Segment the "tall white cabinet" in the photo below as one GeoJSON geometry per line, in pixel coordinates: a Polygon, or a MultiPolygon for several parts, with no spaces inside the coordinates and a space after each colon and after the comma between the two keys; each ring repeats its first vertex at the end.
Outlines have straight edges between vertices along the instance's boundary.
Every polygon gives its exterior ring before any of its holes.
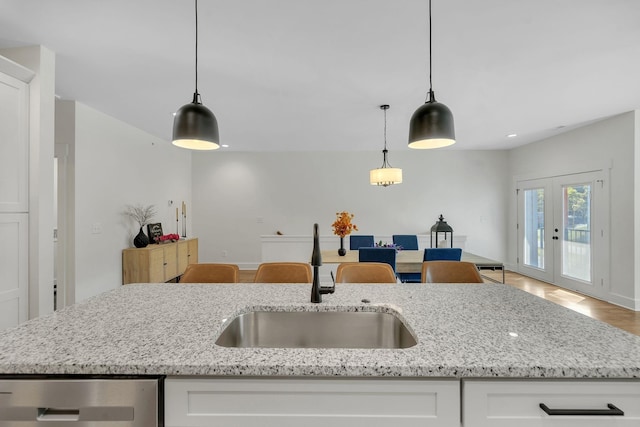
{"type": "Polygon", "coordinates": [[[5,58],[0,57],[0,158],[2,162],[0,169],[0,330],[19,324],[28,319],[28,241],[29,213],[28,194],[29,172],[29,82],[33,76],[32,72],[5,58]]]}

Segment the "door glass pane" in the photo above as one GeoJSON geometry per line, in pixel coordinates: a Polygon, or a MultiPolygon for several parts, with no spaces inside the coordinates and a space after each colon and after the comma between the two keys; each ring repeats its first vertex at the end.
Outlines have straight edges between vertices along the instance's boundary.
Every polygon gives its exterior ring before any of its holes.
{"type": "Polygon", "coordinates": [[[577,185],[562,186],[563,192],[563,229],[562,252],[562,275],[585,281],[591,283],[591,185],[587,184],[577,185]]]}
{"type": "Polygon", "coordinates": [[[530,189],[524,190],[524,236],[523,243],[524,265],[545,269],[544,250],[544,189],[540,188],[538,189],[530,189]]]}

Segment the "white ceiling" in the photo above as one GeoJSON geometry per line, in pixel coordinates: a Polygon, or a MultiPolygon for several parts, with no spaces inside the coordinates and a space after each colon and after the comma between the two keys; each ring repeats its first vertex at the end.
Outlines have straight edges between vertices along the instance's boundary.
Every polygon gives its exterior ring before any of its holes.
{"type": "MultiPolygon", "coordinates": [[[[424,102],[428,86],[428,0],[199,0],[199,89],[204,103],[217,116],[222,142],[239,151],[304,150],[380,150],[383,143],[383,114],[378,105],[389,104],[387,140],[390,150],[406,150],[410,114],[424,102]]],[[[433,84],[437,100],[447,105],[454,114],[458,142],[450,149],[500,149],[525,144],[594,120],[640,108],[640,0],[433,0],[433,84]]],[[[56,92],[61,98],[78,101],[170,141],[173,111],[191,100],[194,88],[195,4],[193,0],[0,0],[0,48],[41,44],[56,52],[56,92]]]]}

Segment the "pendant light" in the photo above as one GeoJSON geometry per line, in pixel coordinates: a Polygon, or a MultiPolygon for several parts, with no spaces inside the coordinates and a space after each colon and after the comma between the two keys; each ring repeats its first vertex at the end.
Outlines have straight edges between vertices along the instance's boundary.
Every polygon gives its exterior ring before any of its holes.
{"type": "Polygon", "coordinates": [[[432,43],[431,14],[431,0],[429,0],[429,81],[430,87],[428,95],[428,100],[414,112],[410,122],[409,139],[408,147],[418,149],[428,149],[445,147],[455,143],[454,119],[451,112],[447,106],[436,101],[432,85],[432,58],[431,47],[432,43]]]}
{"type": "Polygon", "coordinates": [[[207,107],[202,104],[200,95],[198,92],[198,1],[195,0],[195,28],[196,32],[195,45],[195,89],[192,102],[181,107],[175,114],[173,128],[173,136],[172,143],[179,147],[196,150],[213,150],[219,148],[219,137],[217,121],[213,113],[207,107]]]}
{"type": "Polygon", "coordinates": [[[381,105],[380,107],[384,112],[384,140],[383,159],[383,163],[381,167],[370,171],[370,181],[371,185],[376,185],[386,187],[390,185],[402,183],[402,169],[398,168],[393,168],[388,162],[387,157],[386,130],[387,127],[386,112],[389,108],[389,105],[381,105]]]}

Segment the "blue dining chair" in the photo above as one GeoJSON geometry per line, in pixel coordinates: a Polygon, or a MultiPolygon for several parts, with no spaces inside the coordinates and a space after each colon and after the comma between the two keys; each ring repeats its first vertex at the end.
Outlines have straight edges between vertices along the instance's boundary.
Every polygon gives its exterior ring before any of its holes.
{"type": "Polygon", "coordinates": [[[389,264],[392,268],[395,274],[396,266],[396,248],[387,248],[361,247],[359,250],[359,262],[381,262],[389,264]]]}
{"type": "Polygon", "coordinates": [[[400,246],[404,250],[418,250],[418,242],[417,235],[392,235],[393,242],[396,246],[400,246]]]}
{"type": "Polygon", "coordinates": [[[362,247],[374,247],[374,235],[350,235],[350,250],[358,250],[362,247]]]}
{"type": "Polygon", "coordinates": [[[445,260],[452,261],[461,261],[462,249],[460,248],[426,248],[424,254],[423,261],[441,261],[445,260]]]}
{"type": "MultiPolygon", "coordinates": [[[[392,235],[393,242],[396,246],[400,246],[402,250],[418,250],[418,242],[417,235],[392,235]]],[[[398,273],[397,275],[401,282],[406,283],[421,283],[421,273],[398,273]]]]}

